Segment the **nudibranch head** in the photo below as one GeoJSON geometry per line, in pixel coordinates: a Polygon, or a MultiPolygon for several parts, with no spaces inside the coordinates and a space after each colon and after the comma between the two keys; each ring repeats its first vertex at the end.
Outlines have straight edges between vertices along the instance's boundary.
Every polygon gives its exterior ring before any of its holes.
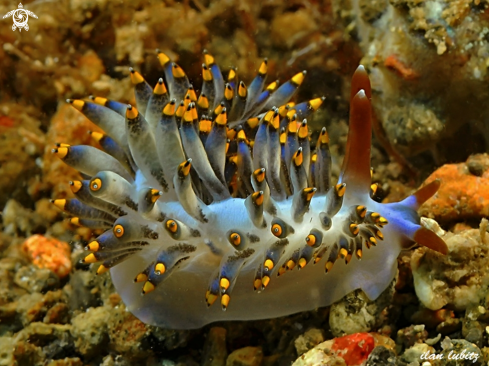
{"type": "Polygon", "coordinates": [[[311,145],[306,118],[323,102],[321,98],[297,104],[288,102],[303,80],[306,72],[298,73],[280,87],[276,81],[266,87],[267,61],[262,63],[254,80],[247,87],[232,69],[226,80],[210,54],[206,53],[202,67],[203,84],[198,95],[181,68],[161,51],[157,56],[165,72],[153,89],[136,70],[130,70],[135,90],[136,107],[101,98],[68,101],[107,133],[92,135],[105,151],[89,146],[60,145],[52,151],[88,178],[70,183],[75,199],[53,201],[56,205],[77,217],[72,222],[105,231],[86,246],[90,253],[82,260],[86,263],[99,263],[97,274],[110,270],[115,287],[129,310],[144,322],[170,328],[197,328],[214,321],[272,318],[328,305],[359,287],[373,300],[388,286],[394,276],[399,252],[417,242],[444,252],[447,246],[434,234],[420,226],[416,208],[436,191],[438,183],[430,184],[400,203],[380,204],[370,198],[370,147],[371,137],[370,84],[365,68],[359,67],[353,76],[349,133],[346,153],[339,182],[332,185],[328,132],[323,128],[313,149],[311,145]]]}

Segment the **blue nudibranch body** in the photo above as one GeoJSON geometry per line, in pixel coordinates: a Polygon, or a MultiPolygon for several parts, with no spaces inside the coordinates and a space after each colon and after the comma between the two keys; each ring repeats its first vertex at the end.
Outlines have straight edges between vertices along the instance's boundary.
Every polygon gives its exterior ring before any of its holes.
{"type": "Polygon", "coordinates": [[[360,65],[352,79],[350,125],[346,153],[338,185],[331,185],[329,138],[324,127],[314,149],[310,145],[306,117],[320,106],[322,99],[296,104],[288,102],[305,77],[304,71],[279,87],[275,82],[266,87],[267,62],[263,62],[256,77],[248,87],[237,79],[236,70],[231,70],[226,81],[211,55],[205,54],[202,89],[198,98],[185,73],[163,53],[157,53],[165,75],[152,89],[138,72],[131,70],[131,78],[135,86],[136,108],[102,98],[68,101],[108,134],[91,133],[106,152],[91,147],[60,144],[53,151],[68,164],[83,173],[87,180],[70,182],[76,199],[53,201],[56,205],[74,215],[73,222],[93,228],[104,228],[105,232],[87,245],[86,263],[100,262],[97,273],[111,272],[112,279],[128,310],[144,322],[158,326],[181,329],[196,328],[215,321],[272,318],[329,305],[359,287],[372,299],[378,297],[395,276],[398,253],[416,242],[446,253],[446,244],[430,231],[420,226],[416,209],[438,189],[439,182],[431,183],[400,203],[380,204],[370,198],[371,89],[366,70],[360,65]]]}

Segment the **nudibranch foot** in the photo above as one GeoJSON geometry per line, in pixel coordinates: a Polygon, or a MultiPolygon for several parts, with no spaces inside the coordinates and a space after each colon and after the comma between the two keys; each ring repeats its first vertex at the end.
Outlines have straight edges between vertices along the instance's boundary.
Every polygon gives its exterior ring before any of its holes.
{"type": "Polygon", "coordinates": [[[97,97],[67,101],[107,133],[90,133],[104,151],[88,146],[58,145],[52,152],[84,175],[85,180],[70,182],[75,199],[54,201],[55,205],[73,215],[73,223],[107,230],[87,245],[88,254],[82,261],[86,263],[99,263],[97,275],[110,271],[115,286],[129,310],[145,323],[172,328],[197,328],[214,321],[272,318],[328,305],[356,289],[361,289],[373,300],[389,285],[396,272],[398,253],[417,242],[445,254],[446,244],[432,232],[420,226],[416,208],[438,190],[439,183],[431,183],[400,203],[380,204],[370,197],[377,187],[371,184],[370,152],[371,146],[371,90],[368,75],[361,65],[352,78],[350,126],[345,157],[338,183],[332,184],[329,138],[326,128],[322,129],[316,143],[311,145],[307,119],[323,103],[324,97],[296,104],[289,101],[307,74],[301,71],[279,87],[277,81],[265,86],[268,65],[266,59],[260,66],[256,78],[246,87],[233,68],[225,79],[211,54],[205,52],[202,68],[203,83],[198,95],[182,68],[162,52],[157,53],[164,73],[153,89],[136,70],[130,69],[130,77],[135,89],[136,107],[97,97]]]}

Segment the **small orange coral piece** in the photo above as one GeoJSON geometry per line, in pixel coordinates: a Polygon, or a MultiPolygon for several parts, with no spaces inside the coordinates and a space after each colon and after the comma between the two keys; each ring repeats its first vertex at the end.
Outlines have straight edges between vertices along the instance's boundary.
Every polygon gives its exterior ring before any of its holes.
{"type": "Polygon", "coordinates": [[[10,118],[6,116],[0,116],[0,127],[3,127],[10,128],[15,126],[15,122],[10,118]]]}
{"type": "Polygon", "coordinates": [[[409,67],[394,54],[392,54],[385,59],[384,64],[386,67],[391,69],[397,72],[400,76],[406,80],[412,80],[418,78],[419,74],[413,69],[409,67]]]}
{"type": "Polygon", "coordinates": [[[35,265],[40,268],[45,268],[49,269],[61,278],[67,276],[70,272],[72,268],[72,263],[70,258],[71,248],[67,243],[53,238],[47,238],[41,235],[33,235],[26,240],[22,245],[22,249],[33,263],[35,265]]]}
{"type": "Polygon", "coordinates": [[[485,169],[489,164],[489,156],[486,154],[472,156],[468,161],[474,161],[478,158],[481,171],[476,174],[470,171],[468,164],[464,163],[458,164],[448,164],[443,166],[437,170],[427,179],[425,183],[429,183],[435,179],[441,179],[441,186],[437,193],[420,208],[420,214],[433,218],[442,222],[457,220],[478,219],[489,216],[489,191],[487,188],[489,185],[489,169],[485,169]]]}
{"type": "Polygon", "coordinates": [[[90,50],[83,55],[83,56],[79,58],[78,63],[78,67],[82,76],[88,81],[92,83],[100,79],[101,75],[105,73],[105,68],[103,62],[93,50],[90,50]]]}

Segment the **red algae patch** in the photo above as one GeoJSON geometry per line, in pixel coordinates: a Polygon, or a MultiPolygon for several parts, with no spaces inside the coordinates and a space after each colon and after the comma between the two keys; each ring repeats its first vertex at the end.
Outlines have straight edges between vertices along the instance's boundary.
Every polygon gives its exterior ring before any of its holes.
{"type": "Polygon", "coordinates": [[[26,240],[22,245],[22,249],[26,254],[34,265],[40,268],[47,268],[53,272],[61,278],[65,277],[71,272],[72,266],[70,256],[71,248],[67,243],[53,238],[47,238],[41,235],[33,235],[26,240]]]}
{"type": "Polygon", "coordinates": [[[486,153],[470,156],[466,163],[456,164],[448,164],[443,166],[437,170],[426,180],[426,184],[431,182],[436,179],[441,179],[441,186],[437,193],[423,205],[419,211],[420,215],[430,217],[442,222],[471,219],[478,219],[489,216],[489,191],[487,188],[489,184],[489,157],[486,153]]]}
{"type": "Polygon", "coordinates": [[[392,352],[395,346],[394,342],[387,337],[377,333],[368,333],[362,332],[348,335],[323,342],[318,345],[297,359],[292,366],[332,365],[353,366],[364,365],[375,347],[380,346],[384,347],[392,352]]]}
{"type": "Polygon", "coordinates": [[[349,335],[335,339],[331,349],[343,358],[347,365],[359,365],[366,361],[369,355],[375,346],[375,342],[374,337],[367,333],[357,333],[355,334],[349,335]]]}
{"type": "Polygon", "coordinates": [[[413,80],[419,78],[419,74],[413,69],[408,66],[401,60],[400,60],[398,56],[394,54],[389,55],[384,61],[384,65],[389,68],[397,72],[403,79],[408,80],[413,80]]]}

